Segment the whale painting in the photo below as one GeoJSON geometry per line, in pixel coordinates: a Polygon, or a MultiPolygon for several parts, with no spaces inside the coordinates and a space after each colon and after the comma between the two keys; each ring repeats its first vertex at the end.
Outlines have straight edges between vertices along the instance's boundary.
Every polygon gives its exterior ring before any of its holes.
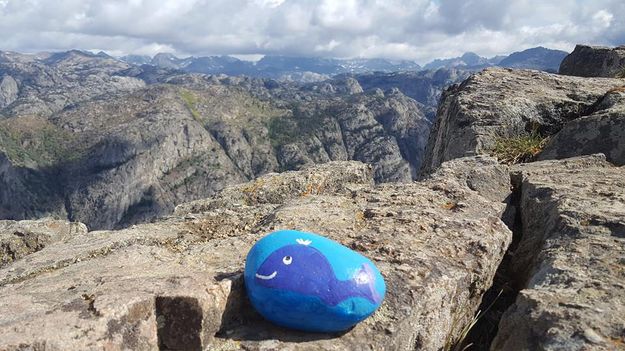
{"type": "Polygon", "coordinates": [[[265,260],[255,275],[257,282],[261,285],[268,287],[294,291],[319,297],[323,302],[333,306],[350,297],[363,297],[375,304],[380,303],[380,297],[374,286],[375,279],[372,268],[367,264],[363,264],[361,269],[351,280],[338,280],[325,256],[318,249],[308,246],[310,242],[300,240],[299,244],[286,246],[276,251],[265,260]]]}
{"type": "Polygon", "coordinates": [[[245,280],[247,291],[253,306],[267,319],[282,326],[309,331],[340,331],[348,329],[371,314],[381,305],[385,292],[385,286],[383,278],[373,263],[365,257],[336,242],[315,234],[287,230],[273,233],[263,238],[251,249],[246,261],[245,280]]]}

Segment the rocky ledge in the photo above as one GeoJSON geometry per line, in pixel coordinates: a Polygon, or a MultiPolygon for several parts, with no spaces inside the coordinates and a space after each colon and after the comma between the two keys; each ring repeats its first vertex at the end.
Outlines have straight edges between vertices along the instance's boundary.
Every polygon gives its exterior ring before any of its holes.
{"type": "MultiPolygon", "coordinates": [[[[80,233],[51,244],[1,269],[0,276],[0,349],[66,350],[71,349],[159,349],[333,350],[354,349],[439,350],[452,345],[472,318],[512,238],[512,233],[499,218],[506,205],[486,199],[467,187],[461,176],[439,175],[420,183],[374,185],[370,167],[357,162],[333,162],[303,171],[267,175],[249,183],[227,189],[219,196],[179,207],[175,215],[156,223],[139,225],[124,230],[80,233]],[[290,228],[320,233],[370,257],[381,270],[387,282],[388,291],[384,304],[374,316],[342,335],[312,334],[288,331],[270,325],[252,310],[244,295],[241,274],[247,249],[264,234],[282,228],[290,228]]],[[[492,165],[493,174],[507,174],[496,170],[500,166],[492,165]]]]}
{"type": "Polygon", "coordinates": [[[443,95],[438,112],[438,118],[431,132],[422,165],[422,172],[427,173],[437,168],[442,162],[456,158],[491,153],[498,140],[534,134],[544,137],[554,136],[564,128],[563,133],[572,134],[569,130],[578,124],[600,128],[594,132],[587,131],[570,139],[554,137],[567,145],[553,145],[548,148],[551,155],[561,158],[601,152],[611,156],[616,144],[620,145],[623,139],[618,127],[610,129],[610,125],[620,126],[622,117],[618,112],[625,80],[618,79],[568,77],[536,71],[489,68],[471,77],[460,85],[450,87],[443,95]],[[601,145],[603,137],[609,138],[609,143],[601,145]],[[576,143],[575,147],[571,147],[571,143],[576,143]]]}
{"type": "Polygon", "coordinates": [[[475,156],[467,160],[475,168],[468,172],[448,167],[461,161],[455,158],[477,155],[497,155],[501,146],[529,140],[533,143],[530,156],[531,163],[512,166],[510,170],[512,192],[506,200],[509,206],[503,217],[514,231],[514,239],[497,276],[504,279],[493,286],[492,296],[503,290],[503,299],[511,302],[492,312],[490,328],[496,331],[490,350],[612,350],[625,349],[624,273],[625,233],[625,136],[623,132],[623,118],[625,114],[625,80],[609,78],[586,78],[563,76],[525,70],[487,69],[445,92],[438,111],[438,118],[430,136],[422,169],[425,175],[444,172],[464,175],[469,188],[482,190],[492,201],[500,201],[506,193],[492,181],[480,182],[480,173],[484,166],[475,156]]]}
{"type": "Polygon", "coordinates": [[[52,243],[72,238],[74,235],[87,233],[87,228],[83,223],[55,220],[51,218],[42,220],[8,221],[0,221],[0,268],[27,255],[40,250],[44,247],[52,243]]]}
{"type": "Polygon", "coordinates": [[[503,316],[497,336],[492,345],[492,350],[619,350],[625,348],[625,190],[625,167],[614,167],[600,155],[557,161],[544,161],[515,167],[513,171],[513,183],[520,193],[520,213],[523,235],[513,259],[513,270],[523,288],[514,304],[503,316]]]}

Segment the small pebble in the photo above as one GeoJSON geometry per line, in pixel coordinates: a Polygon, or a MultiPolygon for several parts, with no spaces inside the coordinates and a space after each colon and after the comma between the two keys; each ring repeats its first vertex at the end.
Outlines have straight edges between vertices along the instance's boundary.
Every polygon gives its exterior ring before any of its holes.
{"type": "Polygon", "coordinates": [[[588,328],[586,329],[585,329],[583,334],[586,339],[590,342],[596,344],[600,344],[604,342],[604,339],[597,333],[592,329],[588,328]]]}

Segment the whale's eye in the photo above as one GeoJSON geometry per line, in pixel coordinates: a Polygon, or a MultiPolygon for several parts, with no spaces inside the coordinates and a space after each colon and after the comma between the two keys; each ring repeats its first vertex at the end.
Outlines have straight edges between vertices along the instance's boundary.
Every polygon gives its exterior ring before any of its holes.
{"type": "Polygon", "coordinates": [[[283,257],[283,263],[286,265],[290,265],[292,262],[292,257],[290,256],[287,256],[283,257]]]}

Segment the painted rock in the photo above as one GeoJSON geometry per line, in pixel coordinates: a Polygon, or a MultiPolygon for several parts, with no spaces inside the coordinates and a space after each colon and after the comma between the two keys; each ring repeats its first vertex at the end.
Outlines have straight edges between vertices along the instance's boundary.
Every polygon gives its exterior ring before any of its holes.
{"type": "Polygon", "coordinates": [[[262,316],[280,326],[307,331],[322,332],[334,332],[346,330],[369,316],[380,306],[385,294],[385,283],[379,271],[369,259],[334,241],[315,234],[290,230],[285,230],[272,233],[259,240],[251,249],[247,256],[244,277],[248,295],[253,306],[262,316]]]}

